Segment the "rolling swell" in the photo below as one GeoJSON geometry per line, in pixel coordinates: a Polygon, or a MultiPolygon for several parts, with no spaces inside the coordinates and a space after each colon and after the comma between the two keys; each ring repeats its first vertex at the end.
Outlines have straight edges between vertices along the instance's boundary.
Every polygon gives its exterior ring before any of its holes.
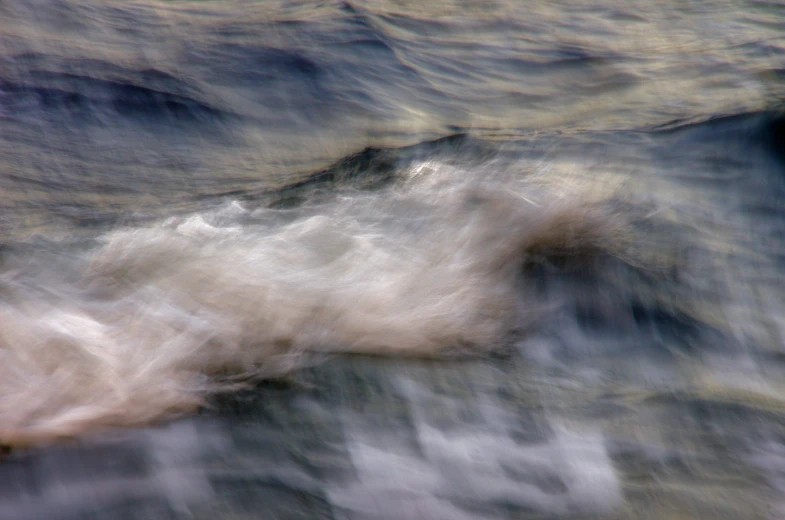
{"type": "MultiPolygon", "coordinates": [[[[102,70],[108,69],[115,73],[107,75],[118,79],[109,79],[82,75],[70,72],[57,72],[32,69],[27,76],[17,81],[7,80],[0,81],[0,90],[3,94],[1,108],[5,114],[20,117],[25,112],[41,110],[49,111],[58,110],[65,111],[71,116],[94,120],[97,112],[111,110],[119,117],[143,121],[152,119],[199,120],[209,121],[229,117],[229,113],[211,106],[188,92],[195,90],[163,72],[152,70],[133,71],[127,70],[117,70],[108,63],[89,63],[79,62],[73,64],[73,69],[102,70]],[[136,82],[133,76],[139,77],[136,82]]],[[[30,56],[12,58],[18,66],[20,61],[30,68],[30,56]]]]}

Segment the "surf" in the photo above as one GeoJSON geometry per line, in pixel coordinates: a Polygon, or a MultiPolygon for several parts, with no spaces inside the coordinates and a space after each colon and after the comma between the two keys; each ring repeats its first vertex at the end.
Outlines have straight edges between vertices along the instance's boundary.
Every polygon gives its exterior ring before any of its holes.
{"type": "Polygon", "coordinates": [[[261,379],[281,376],[331,353],[445,358],[502,351],[514,338],[534,328],[549,307],[531,286],[531,266],[566,259],[578,263],[600,256],[630,259],[635,239],[628,217],[608,200],[554,192],[532,185],[522,192],[499,184],[422,190],[391,189],[339,197],[294,211],[247,207],[235,202],[218,211],[175,217],[148,226],[113,230],[102,236],[94,247],[76,256],[55,255],[54,263],[67,263],[67,276],[53,284],[51,274],[24,273],[31,260],[6,262],[0,283],[5,297],[0,308],[0,442],[14,446],[51,442],[106,428],[141,425],[193,411],[207,403],[210,395],[246,387],[261,379]]]}

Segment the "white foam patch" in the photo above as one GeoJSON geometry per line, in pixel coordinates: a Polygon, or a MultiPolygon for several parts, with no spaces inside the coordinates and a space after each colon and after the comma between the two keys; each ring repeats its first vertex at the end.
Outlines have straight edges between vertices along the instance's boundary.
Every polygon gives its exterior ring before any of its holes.
{"type": "MultiPolygon", "coordinates": [[[[422,400],[424,389],[416,388],[418,395],[410,394],[420,451],[412,449],[395,432],[379,431],[371,426],[361,427],[355,418],[347,422],[349,450],[356,472],[356,480],[329,490],[329,498],[334,505],[345,510],[380,518],[482,518],[482,513],[467,513],[467,508],[512,507],[549,514],[607,514],[617,508],[623,501],[620,481],[605,447],[602,434],[596,431],[580,431],[553,423],[553,435],[543,442],[523,443],[510,436],[509,415],[491,403],[480,403],[480,415],[494,418],[479,425],[461,425],[455,429],[436,427],[429,423],[428,406],[446,409],[460,406],[449,398],[429,396],[430,401],[422,400]]],[[[413,389],[411,381],[404,384],[413,389]]]]}

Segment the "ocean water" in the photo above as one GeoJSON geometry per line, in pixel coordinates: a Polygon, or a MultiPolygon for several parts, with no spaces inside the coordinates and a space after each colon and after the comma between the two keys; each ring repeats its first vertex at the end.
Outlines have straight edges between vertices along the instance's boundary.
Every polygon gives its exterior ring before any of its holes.
{"type": "Polygon", "coordinates": [[[0,518],[408,519],[776,519],[785,517],[785,93],[785,5],[761,1],[328,1],[3,0],[0,4],[0,458],[0,518]]]}

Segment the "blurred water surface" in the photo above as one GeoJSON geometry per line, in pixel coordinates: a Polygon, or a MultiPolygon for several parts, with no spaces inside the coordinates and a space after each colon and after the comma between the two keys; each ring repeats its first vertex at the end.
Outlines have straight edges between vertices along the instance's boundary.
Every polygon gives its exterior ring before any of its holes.
{"type": "Polygon", "coordinates": [[[47,427],[49,415],[81,433],[67,399],[99,394],[135,410],[211,386],[204,374],[304,367],[286,380],[216,396],[198,415],[146,427],[110,429],[134,421],[85,419],[103,425],[80,439],[13,451],[0,462],[0,519],[68,518],[495,519],[537,518],[773,519],[785,517],[785,154],[785,4],[772,1],[291,1],[172,1],[2,0],[0,12],[0,436],[47,427]],[[543,218],[586,205],[601,208],[611,235],[621,221],[629,232],[622,244],[577,251],[571,234],[605,236],[606,223],[560,228],[567,238],[553,250],[522,239],[543,218]],[[136,384],[158,368],[168,362],[155,386],[136,384]],[[342,349],[391,357],[326,356],[342,349]],[[395,355],[428,347],[429,361],[395,355]],[[442,348],[480,356],[439,359],[442,348]],[[519,259],[504,247],[519,242],[519,259]]]}

